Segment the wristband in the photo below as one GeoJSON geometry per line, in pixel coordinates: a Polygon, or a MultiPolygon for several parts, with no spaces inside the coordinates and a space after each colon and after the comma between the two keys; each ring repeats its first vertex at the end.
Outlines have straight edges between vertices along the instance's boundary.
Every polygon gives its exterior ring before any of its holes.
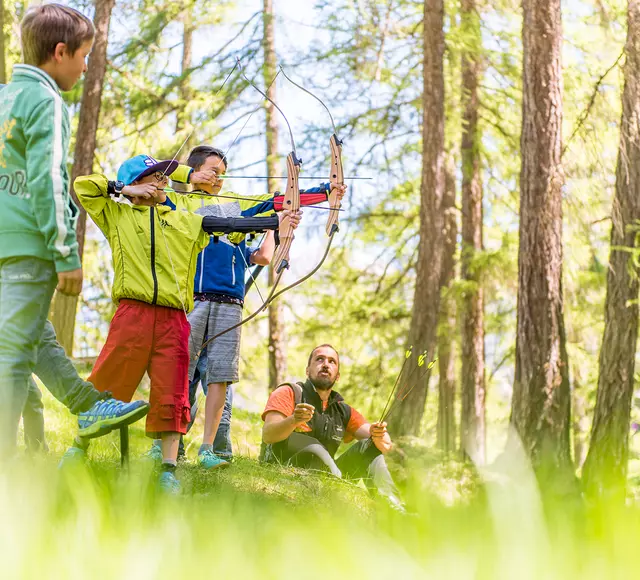
{"type": "Polygon", "coordinates": [[[119,197],[122,193],[123,189],[125,186],[124,182],[120,181],[108,181],[107,189],[107,193],[115,197],[119,197]]]}

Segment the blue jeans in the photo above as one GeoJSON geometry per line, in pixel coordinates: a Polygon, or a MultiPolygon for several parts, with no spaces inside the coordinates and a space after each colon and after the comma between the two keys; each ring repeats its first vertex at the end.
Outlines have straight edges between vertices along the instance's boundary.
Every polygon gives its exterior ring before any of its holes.
{"type": "MultiPolygon", "coordinates": [[[[225,402],[221,419],[213,444],[213,449],[216,454],[223,458],[231,458],[233,454],[230,432],[230,425],[232,416],[233,394],[231,386],[227,386],[225,402]]],[[[197,386],[201,382],[203,386],[203,390],[206,396],[208,390],[208,386],[206,374],[207,364],[206,348],[201,354],[197,363],[193,379],[190,383],[189,388],[189,400],[192,411],[192,419],[188,426],[187,431],[190,429],[195,419],[195,411],[194,407],[196,400],[197,386]]],[[[183,442],[181,437],[181,449],[184,450],[183,442]]]]}
{"type": "Polygon", "coordinates": [[[62,346],[58,343],[54,328],[50,321],[46,320],[40,342],[38,346],[35,373],[51,394],[74,414],[86,411],[101,397],[101,393],[94,388],[93,384],[80,378],[75,367],[66,355],[62,346]]]}
{"type": "Polygon", "coordinates": [[[39,450],[48,451],[45,439],[44,422],[44,406],[42,400],[42,394],[32,377],[29,381],[29,388],[26,402],[22,413],[25,445],[30,452],[34,452],[39,450]]]}
{"type": "MultiPolygon", "coordinates": [[[[84,380],[79,376],[76,369],[57,340],[54,328],[50,321],[46,320],[40,342],[38,346],[35,373],[53,396],[75,414],[88,410],[102,396],[91,383],[84,380]]],[[[44,420],[42,398],[41,392],[35,382],[30,377],[28,397],[23,412],[23,420],[25,443],[30,450],[47,449],[44,437],[44,420]]]]}
{"type": "Polygon", "coordinates": [[[31,257],[13,257],[0,260],[0,458],[7,457],[14,453],[16,446],[17,428],[27,399],[30,378],[36,367],[37,349],[42,336],[51,301],[57,282],[57,276],[53,262],[31,257]]]}

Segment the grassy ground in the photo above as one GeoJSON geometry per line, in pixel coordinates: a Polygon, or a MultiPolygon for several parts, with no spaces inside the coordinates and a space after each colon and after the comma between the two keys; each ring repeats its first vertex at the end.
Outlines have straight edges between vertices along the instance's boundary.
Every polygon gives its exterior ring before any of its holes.
{"type": "Polygon", "coordinates": [[[198,425],[188,452],[191,460],[178,469],[185,492],[178,498],[167,498],[155,492],[154,475],[139,457],[149,447],[140,424],[132,428],[132,463],[128,473],[119,469],[117,437],[111,434],[92,445],[88,465],[62,472],[56,468],[57,460],[72,439],[74,420],[58,404],[47,399],[47,423],[51,453],[47,456],[17,461],[8,473],[0,475],[0,558],[3,578],[244,578],[395,578],[515,579],[620,578],[633,574],[639,561],[634,550],[640,526],[640,513],[633,504],[621,510],[587,507],[572,494],[544,502],[524,461],[516,455],[503,462],[500,471],[478,473],[458,463],[446,461],[416,441],[405,441],[402,452],[392,458],[393,470],[407,500],[411,516],[398,515],[380,501],[372,499],[362,486],[302,470],[260,465],[256,460],[260,421],[256,414],[235,412],[233,430],[234,447],[241,454],[229,470],[207,473],[198,469],[193,462],[201,429],[198,425]]]}

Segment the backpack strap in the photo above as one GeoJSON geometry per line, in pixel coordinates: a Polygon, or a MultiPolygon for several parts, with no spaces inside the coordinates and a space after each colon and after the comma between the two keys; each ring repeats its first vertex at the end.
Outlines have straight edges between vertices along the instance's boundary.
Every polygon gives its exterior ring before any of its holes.
{"type": "Polygon", "coordinates": [[[288,386],[292,390],[294,397],[294,407],[302,402],[302,383],[292,383],[286,382],[288,383],[283,383],[278,386],[278,388],[282,386],[288,386]]]}
{"type": "Polygon", "coordinates": [[[299,383],[292,383],[291,387],[294,393],[294,402],[296,406],[302,402],[302,385],[299,383]]]}

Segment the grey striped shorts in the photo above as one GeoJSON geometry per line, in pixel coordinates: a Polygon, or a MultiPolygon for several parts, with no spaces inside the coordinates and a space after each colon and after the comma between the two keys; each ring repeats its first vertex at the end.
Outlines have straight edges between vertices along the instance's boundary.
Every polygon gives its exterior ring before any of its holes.
{"type": "MultiPolygon", "coordinates": [[[[193,378],[197,363],[196,356],[207,336],[212,336],[238,323],[242,320],[243,307],[239,305],[196,300],[194,310],[187,316],[191,326],[189,343],[191,359],[189,369],[189,379],[193,378]]],[[[211,342],[206,348],[207,364],[207,383],[233,383],[238,381],[239,377],[238,372],[240,348],[240,328],[236,328],[211,342]]]]}

